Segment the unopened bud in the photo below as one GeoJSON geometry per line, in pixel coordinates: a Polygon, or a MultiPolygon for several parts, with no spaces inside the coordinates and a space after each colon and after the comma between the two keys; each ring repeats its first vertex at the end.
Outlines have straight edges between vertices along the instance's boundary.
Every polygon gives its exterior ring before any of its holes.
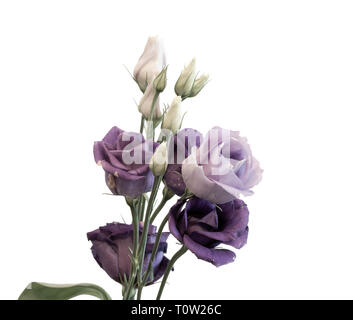
{"type": "Polygon", "coordinates": [[[150,37],[147,42],[145,46],[144,50],[137,63],[134,70],[133,75],[135,80],[139,86],[142,92],[146,92],[145,91],[147,87],[160,72],[166,64],[165,52],[164,51],[163,44],[158,37],[150,37]]]}
{"type": "Polygon", "coordinates": [[[174,133],[178,132],[181,126],[182,119],[181,106],[182,99],[179,95],[173,99],[173,100],[171,105],[164,116],[162,125],[161,126],[162,129],[167,129],[173,132],[174,133]]]}
{"type": "Polygon", "coordinates": [[[204,74],[195,80],[190,93],[189,96],[189,97],[193,97],[197,95],[203,88],[208,82],[209,78],[209,76],[208,74],[204,74]]]}
{"type": "Polygon", "coordinates": [[[184,69],[181,73],[175,85],[175,93],[183,98],[184,98],[188,97],[190,93],[195,79],[196,73],[196,68],[195,70],[196,64],[196,59],[194,58],[184,69]]]}
{"type": "Polygon", "coordinates": [[[158,146],[151,159],[150,162],[149,166],[155,177],[156,176],[160,176],[164,174],[166,170],[168,163],[167,149],[167,145],[165,141],[158,146]]]}
{"type": "Polygon", "coordinates": [[[162,70],[159,74],[154,80],[153,85],[156,91],[159,92],[163,92],[166,86],[167,80],[166,75],[167,71],[167,67],[166,67],[162,69],[162,70]]]}
{"type": "Polygon", "coordinates": [[[153,83],[152,83],[147,86],[147,87],[142,97],[138,106],[138,109],[141,114],[147,119],[152,118],[152,120],[159,119],[162,115],[159,104],[159,96],[154,102],[154,100],[156,93],[158,94],[154,88],[153,83]],[[153,115],[151,115],[152,111],[152,107],[154,110],[153,115]]]}

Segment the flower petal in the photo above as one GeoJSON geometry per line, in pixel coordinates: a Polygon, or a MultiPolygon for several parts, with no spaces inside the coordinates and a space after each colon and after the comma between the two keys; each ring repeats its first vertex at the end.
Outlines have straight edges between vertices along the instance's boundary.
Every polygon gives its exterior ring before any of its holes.
{"type": "Polygon", "coordinates": [[[233,200],[236,196],[232,187],[226,186],[226,188],[205,176],[204,172],[202,167],[197,164],[196,159],[196,154],[193,152],[188,158],[184,160],[182,167],[182,175],[185,183],[188,189],[198,197],[207,200],[211,202],[220,204],[228,202],[233,200]]]}
{"type": "Polygon", "coordinates": [[[117,140],[119,135],[123,132],[124,132],[123,130],[115,126],[113,127],[112,127],[102,140],[103,142],[107,143],[112,146],[116,146],[117,140]]]}
{"type": "Polygon", "coordinates": [[[92,245],[91,249],[93,256],[101,268],[114,280],[120,282],[119,279],[120,281],[118,274],[118,263],[117,252],[115,252],[111,246],[105,242],[97,241],[92,241],[93,245],[92,245]]]}
{"type": "Polygon", "coordinates": [[[200,245],[191,239],[188,235],[184,235],[183,239],[184,245],[200,259],[209,262],[218,267],[232,262],[234,261],[236,256],[234,252],[226,249],[210,249],[200,245]]]}
{"type": "Polygon", "coordinates": [[[175,238],[181,242],[182,242],[183,238],[178,229],[178,222],[181,209],[183,206],[185,202],[180,200],[170,209],[169,214],[169,229],[175,238]]]}

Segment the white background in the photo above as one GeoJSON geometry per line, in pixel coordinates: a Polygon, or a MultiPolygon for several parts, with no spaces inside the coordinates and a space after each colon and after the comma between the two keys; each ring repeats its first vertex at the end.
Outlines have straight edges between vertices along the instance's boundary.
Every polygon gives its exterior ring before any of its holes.
{"type": "MultiPolygon", "coordinates": [[[[214,125],[240,131],[249,141],[264,170],[264,178],[252,197],[246,199],[251,215],[248,245],[237,252],[236,262],[217,269],[188,252],[176,265],[164,294],[164,299],[300,299],[353,298],[353,256],[352,164],[353,6],[351,1],[152,1],[0,1],[0,137],[1,141],[0,172],[0,299],[15,299],[30,281],[61,283],[90,282],[103,286],[115,299],[120,299],[120,286],[110,279],[92,258],[86,233],[108,222],[130,220],[123,198],[103,195],[107,190],[101,168],[95,165],[92,152],[93,141],[101,139],[113,125],[129,130],[138,130],[140,120],[134,101],[140,98],[139,90],[122,65],[132,70],[149,36],[159,34],[164,40],[169,66],[169,89],[163,95],[163,102],[170,103],[173,96],[172,87],[184,65],[193,57],[197,57],[198,70],[209,73],[212,80],[198,97],[184,101],[185,127],[193,127],[204,133],[214,125]]],[[[144,298],[155,298],[158,285],[145,289],[144,298]]],[[[176,241],[171,235],[168,257],[177,249],[176,241]]]]}

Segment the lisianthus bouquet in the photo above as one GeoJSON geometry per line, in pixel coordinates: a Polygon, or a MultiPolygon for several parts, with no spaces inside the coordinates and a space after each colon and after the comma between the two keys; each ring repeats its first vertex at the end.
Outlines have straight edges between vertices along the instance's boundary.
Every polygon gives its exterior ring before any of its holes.
{"type": "MultiPolygon", "coordinates": [[[[247,140],[236,131],[216,127],[212,128],[204,135],[193,128],[182,128],[183,118],[181,107],[184,100],[197,96],[208,82],[208,75],[197,75],[195,58],[183,69],[174,86],[175,96],[168,107],[161,108],[160,97],[167,84],[167,68],[165,54],[160,41],[156,36],[148,39],[144,50],[135,67],[132,76],[142,93],[138,108],[141,119],[139,132],[129,132],[117,126],[112,127],[101,140],[94,143],[93,151],[95,161],[103,170],[106,184],[113,195],[124,197],[130,214],[130,223],[112,222],[87,233],[88,240],[92,243],[91,251],[94,258],[98,264],[111,278],[122,286],[122,296],[124,300],[141,299],[144,287],[155,284],[160,286],[156,299],[161,298],[167,279],[175,264],[188,250],[199,259],[210,263],[217,267],[233,262],[235,258],[234,250],[218,247],[223,244],[239,250],[247,243],[249,210],[245,202],[240,199],[241,195],[247,196],[253,193],[252,188],[261,181],[262,170],[253,155],[247,140]],[[180,244],[179,250],[167,257],[168,239],[171,235],[177,239],[180,244]],[[155,218],[162,214],[162,210],[169,202],[173,204],[163,218],[159,226],[155,225],[155,218]],[[167,223],[170,231],[165,231],[167,223]]],[[[57,285],[32,282],[21,295],[19,299],[68,299],[81,294],[90,294],[102,299],[110,299],[110,295],[101,288],[93,284],[57,285]]]]}

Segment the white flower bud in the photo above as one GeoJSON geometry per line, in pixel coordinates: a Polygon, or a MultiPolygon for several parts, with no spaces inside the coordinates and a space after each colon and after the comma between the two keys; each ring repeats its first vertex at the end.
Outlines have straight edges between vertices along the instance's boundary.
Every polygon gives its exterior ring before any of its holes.
{"type": "Polygon", "coordinates": [[[208,82],[209,76],[208,74],[204,74],[195,80],[193,86],[189,95],[189,97],[193,97],[197,95],[203,88],[208,82]]]}
{"type": "Polygon", "coordinates": [[[153,79],[158,75],[166,64],[165,52],[161,41],[156,37],[150,37],[147,42],[145,46],[144,51],[140,57],[134,69],[133,75],[135,80],[139,86],[142,92],[144,92],[149,84],[152,83],[153,79]]]}
{"type": "MultiPolygon", "coordinates": [[[[152,107],[154,98],[156,93],[157,93],[153,85],[153,80],[147,87],[142,97],[138,106],[138,109],[141,114],[147,119],[149,119],[152,111],[152,107]]],[[[151,120],[153,120],[161,118],[162,114],[160,108],[159,101],[159,97],[155,100],[154,113],[151,120]]]]}
{"type": "Polygon", "coordinates": [[[166,86],[167,82],[166,75],[167,71],[167,67],[165,67],[154,80],[153,83],[153,85],[156,91],[161,92],[163,92],[166,86]]]}
{"type": "Polygon", "coordinates": [[[151,170],[155,176],[160,176],[164,174],[168,165],[167,142],[163,142],[158,146],[151,159],[150,162],[149,166],[151,170]]]}
{"type": "Polygon", "coordinates": [[[181,126],[182,119],[181,106],[182,99],[180,96],[176,96],[173,100],[171,105],[164,116],[163,121],[161,128],[170,130],[174,133],[178,132],[181,126]]]}
{"type": "Polygon", "coordinates": [[[191,91],[196,75],[196,68],[195,70],[196,64],[196,59],[194,58],[184,69],[180,75],[175,85],[175,93],[179,96],[184,97],[182,98],[188,97],[191,91]]]}

